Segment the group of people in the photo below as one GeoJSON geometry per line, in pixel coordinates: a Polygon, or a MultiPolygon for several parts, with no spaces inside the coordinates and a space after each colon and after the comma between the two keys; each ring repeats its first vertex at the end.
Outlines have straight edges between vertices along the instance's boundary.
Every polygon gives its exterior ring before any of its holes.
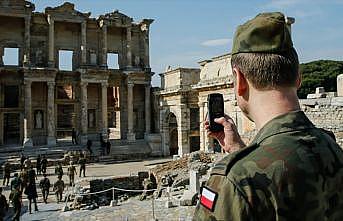
{"type": "MultiPolygon", "coordinates": [[[[48,203],[49,192],[51,185],[49,178],[47,176],[47,169],[48,161],[44,155],[42,159],[40,155],[37,158],[36,170],[28,157],[25,157],[22,153],[20,160],[20,174],[16,172],[10,183],[11,192],[9,198],[12,203],[14,210],[13,220],[19,220],[22,203],[22,194],[24,193],[29,201],[29,212],[32,213],[32,204],[34,204],[34,210],[38,212],[37,200],[38,196],[37,192],[36,183],[38,179],[37,175],[43,175],[43,177],[39,183],[39,187],[42,193],[43,202],[48,203]]],[[[57,203],[61,202],[63,193],[65,186],[63,179],[62,180],[64,173],[61,161],[55,166],[55,173],[57,176],[57,181],[53,185],[53,190],[56,196],[57,203]]],[[[2,193],[2,189],[0,186],[0,221],[4,218],[8,209],[8,204],[6,198],[2,193]]],[[[3,167],[3,185],[9,186],[11,170],[11,166],[10,162],[6,161],[3,167]]],[[[77,173],[76,168],[73,161],[70,161],[68,168],[69,184],[71,186],[75,186],[74,177],[77,173]]],[[[77,162],[80,166],[79,175],[85,177],[86,169],[86,158],[82,154],[77,162]]]]}

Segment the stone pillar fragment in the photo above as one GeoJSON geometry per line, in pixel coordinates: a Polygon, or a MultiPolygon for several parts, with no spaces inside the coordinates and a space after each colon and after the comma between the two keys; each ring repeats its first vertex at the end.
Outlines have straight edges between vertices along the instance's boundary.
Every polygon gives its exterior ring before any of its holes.
{"type": "Polygon", "coordinates": [[[24,33],[25,44],[24,57],[23,62],[24,66],[26,66],[30,65],[30,47],[31,37],[30,32],[31,20],[31,16],[28,16],[24,18],[25,22],[25,35],[24,33]]]}
{"type": "Polygon", "coordinates": [[[56,145],[55,126],[55,82],[47,82],[48,90],[47,117],[47,123],[48,133],[47,142],[48,146],[54,146],[56,145]]]}
{"type": "Polygon", "coordinates": [[[80,87],[81,85],[81,144],[86,144],[88,139],[88,106],[87,104],[88,100],[87,93],[87,89],[88,83],[86,82],[81,82],[80,87]]]}
{"type": "Polygon", "coordinates": [[[102,66],[106,67],[107,65],[107,25],[105,24],[103,24],[102,29],[102,66]]]}
{"type": "Polygon", "coordinates": [[[31,93],[32,82],[27,80],[26,79],[24,83],[25,91],[25,98],[24,105],[25,103],[24,110],[24,139],[23,146],[26,147],[31,147],[33,146],[32,135],[32,109],[31,111],[32,106],[31,93]]]}
{"type": "Polygon", "coordinates": [[[198,103],[199,107],[199,113],[200,117],[199,115],[200,125],[200,149],[201,151],[205,151],[205,136],[207,136],[204,126],[205,118],[206,114],[205,113],[204,103],[202,102],[200,102],[198,103]]]}
{"type": "Polygon", "coordinates": [[[53,18],[49,15],[48,14],[49,31],[49,43],[48,41],[49,46],[48,61],[49,67],[55,67],[55,60],[54,43],[54,22],[53,18]]]}
{"type": "Polygon", "coordinates": [[[145,134],[148,135],[151,131],[151,110],[150,95],[150,91],[151,87],[150,84],[145,86],[145,123],[146,125],[145,130],[145,134]]]}
{"type": "Polygon", "coordinates": [[[132,67],[132,59],[131,44],[132,38],[131,27],[128,27],[127,30],[127,66],[128,68],[132,67]]]}
{"type": "Polygon", "coordinates": [[[108,135],[107,133],[108,127],[108,115],[107,98],[107,91],[108,83],[106,82],[104,82],[101,84],[102,88],[102,125],[103,129],[102,130],[103,138],[106,139],[107,139],[108,135]]]}
{"type": "Polygon", "coordinates": [[[127,102],[128,114],[128,127],[127,140],[134,141],[135,139],[135,133],[133,131],[134,124],[133,121],[133,88],[134,84],[132,83],[128,83],[127,88],[128,86],[128,98],[127,102]]]}
{"type": "Polygon", "coordinates": [[[87,63],[87,22],[85,21],[81,23],[81,64],[84,65],[87,63]]]}
{"type": "Polygon", "coordinates": [[[343,96],[343,74],[341,74],[337,76],[337,96],[343,96]]]}

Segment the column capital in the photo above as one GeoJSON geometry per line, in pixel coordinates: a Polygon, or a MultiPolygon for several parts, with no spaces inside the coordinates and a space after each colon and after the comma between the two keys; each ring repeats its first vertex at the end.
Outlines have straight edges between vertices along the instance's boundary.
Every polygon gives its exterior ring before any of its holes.
{"type": "Polygon", "coordinates": [[[53,25],[54,24],[54,20],[50,14],[48,14],[47,19],[49,25],[53,25]]]}
{"type": "Polygon", "coordinates": [[[133,82],[129,82],[127,83],[128,87],[133,87],[134,85],[134,83],[133,82]]]}
{"type": "Polygon", "coordinates": [[[55,86],[55,82],[51,81],[48,81],[47,84],[50,88],[51,87],[55,86]]]}
{"type": "Polygon", "coordinates": [[[109,82],[101,82],[101,86],[104,87],[106,87],[107,88],[109,84],[107,83],[109,82]]]}
{"type": "Polygon", "coordinates": [[[24,85],[27,86],[31,86],[32,82],[32,80],[25,79],[24,81],[24,85]]]}
{"type": "Polygon", "coordinates": [[[88,86],[88,82],[81,81],[80,84],[81,87],[87,87],[88,86]]]}

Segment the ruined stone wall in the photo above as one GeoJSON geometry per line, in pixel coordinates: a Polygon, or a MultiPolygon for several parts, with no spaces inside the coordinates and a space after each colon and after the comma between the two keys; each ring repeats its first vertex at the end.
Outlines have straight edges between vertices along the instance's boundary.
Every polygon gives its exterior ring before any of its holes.
{"type": "Polygon", "coordinates": [[[311,99],[301,100],[302,108],[308,117],[317,127],[332,131],[335,135],[338,143],[343,147],[343,97],[335,97],[333,98],[311,99]]]}

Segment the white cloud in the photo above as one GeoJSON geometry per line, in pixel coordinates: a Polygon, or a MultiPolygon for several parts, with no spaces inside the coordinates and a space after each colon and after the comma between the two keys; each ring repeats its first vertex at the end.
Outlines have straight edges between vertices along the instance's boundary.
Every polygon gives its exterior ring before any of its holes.
{"type": "Polygon", "coordinates": [[[232,40],[233,39],[224,38],[222,39],[214,39],[205,41],[201,43],[202,46],[206,46],[211,47],[218,46],[229,45],[232,40]]]}

